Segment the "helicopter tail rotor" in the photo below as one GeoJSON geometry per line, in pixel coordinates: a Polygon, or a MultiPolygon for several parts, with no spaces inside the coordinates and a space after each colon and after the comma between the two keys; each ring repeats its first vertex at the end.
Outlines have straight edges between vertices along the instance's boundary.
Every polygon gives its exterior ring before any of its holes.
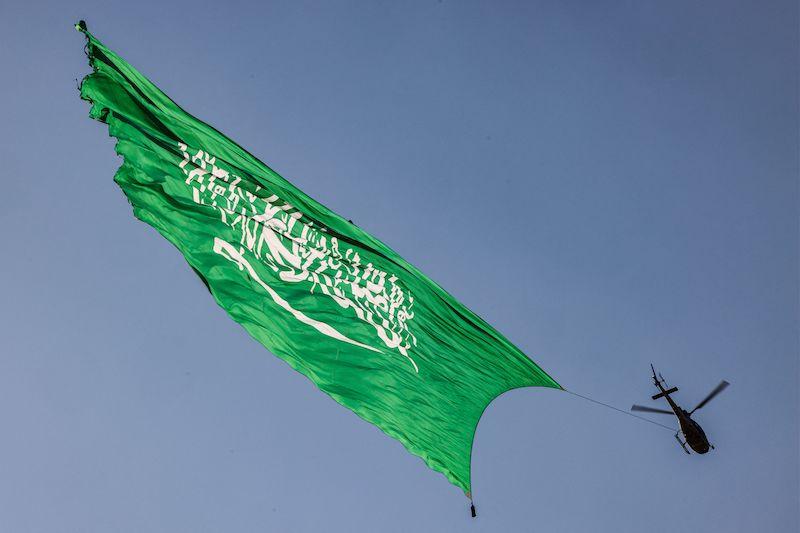
{"type": "Polygon", "coordinates": [[[664,389],[669,387],[666,382],[665,378],[663,376],[660,372],[657,373],[652,363],[651,364],[652,376],[653,382],[655,386],[661,388],[663,385],[664,389]]]}

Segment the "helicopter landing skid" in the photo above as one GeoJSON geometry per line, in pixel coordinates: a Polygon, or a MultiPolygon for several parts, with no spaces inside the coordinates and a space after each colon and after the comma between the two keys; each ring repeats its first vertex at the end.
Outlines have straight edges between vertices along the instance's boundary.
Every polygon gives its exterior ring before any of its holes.
{"type": "Polygon", "coordinates": [[[686,447],[686,443],[680,439],[679,434],[681,432],[676,432],[675,437],[685,452],[686,454],[690,454],[690,453],[686,447]]]}

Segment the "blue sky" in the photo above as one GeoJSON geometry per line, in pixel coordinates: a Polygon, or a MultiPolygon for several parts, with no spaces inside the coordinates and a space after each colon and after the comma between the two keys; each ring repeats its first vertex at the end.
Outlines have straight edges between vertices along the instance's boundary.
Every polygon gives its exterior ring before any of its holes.
{"type": "Polygon", "coordinates": [[[142,2],[19,2],[0,5],[4,27],[0,40],[0,152],[5,168],[0,216],[5,231],[0,304],[0,530],[17,532],[426,531],[668,532],[690,528],[707,531],[798,531],[798,482],[798,8],[796,2],[251,2],[142,2]],[[724,377],[733,386],[696,416],[718,449],[704,456],[685,456],[669,432],[554,390],[517,389],[492,402],[479,425],[473,455],[473,487],[480,517],[472,521],[463,494],[384,434],[337,404],[263,348],[223,314],[174,248],[134,217],[112,178],[119,163],[105,127],[88,119],[74,82],[88,72],[81,37],[71,25],[83,17],[92,31],[189,111],[223,131],[315,198],[379,237],[504,333],[567,388],[623,408],[650,401],[649,363],[680,389],[675,399],[690,408],[724,377]]]}

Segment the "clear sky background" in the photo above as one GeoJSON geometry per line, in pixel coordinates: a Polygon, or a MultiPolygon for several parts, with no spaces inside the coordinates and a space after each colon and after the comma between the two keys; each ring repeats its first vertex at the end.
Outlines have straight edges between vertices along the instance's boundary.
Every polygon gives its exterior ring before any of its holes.
{"type": "Polygon", "coordinates": [[[798,520],[798,12],[797,1],[457,2],[44,2],[3,0],[0,4],[0,124],[2,256],[0,270],[0,532],[616,532],[797,532],[798,520]],[[705,456],[685,456],[670,432],[555,390],[527,389],[511,391],[489,406],[477,430],[473,459],[473,485],[479,517],[472,521],[464,494],[393,440],[339,405],[256,343],[219,308],[173,246],[135,218],[111,177],[120,163],[104,125],[89,120],[74,81],[88,72],[81,36],[71,26],[79,20],[192,113],[220,129],[314,197],[385,241],[509,337],[567,388],[619,406],[650,402],[649,362],[681,389],[675,398],[689,409],[724,377],[733,385],[697,415],[717,449],[705,456]]]}

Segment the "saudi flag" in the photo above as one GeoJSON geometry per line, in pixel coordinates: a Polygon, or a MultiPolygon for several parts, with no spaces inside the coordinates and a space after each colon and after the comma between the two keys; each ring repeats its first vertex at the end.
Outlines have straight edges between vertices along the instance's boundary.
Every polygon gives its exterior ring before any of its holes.
{"type": "Polygon", "coordinates": [[[88,58],[93,71],[81,81],[80,96],[91,104],[90,117],[107,124],[123,162],[114,178],[132,205],[134,216],[155,228],[179,250],[208,287],[216,302],[258,342],[315,383],[324,393],[397,440],[470,496],[470,462],[473,437],[482,412],[495,397],[511,389],[529,386],[560,387],[550,376],[492,327],[380,241],[311,198],[217,130],[187,113],[140,73],[95,38],[81,22],[76,27],[86,35],[88,58]]]}

